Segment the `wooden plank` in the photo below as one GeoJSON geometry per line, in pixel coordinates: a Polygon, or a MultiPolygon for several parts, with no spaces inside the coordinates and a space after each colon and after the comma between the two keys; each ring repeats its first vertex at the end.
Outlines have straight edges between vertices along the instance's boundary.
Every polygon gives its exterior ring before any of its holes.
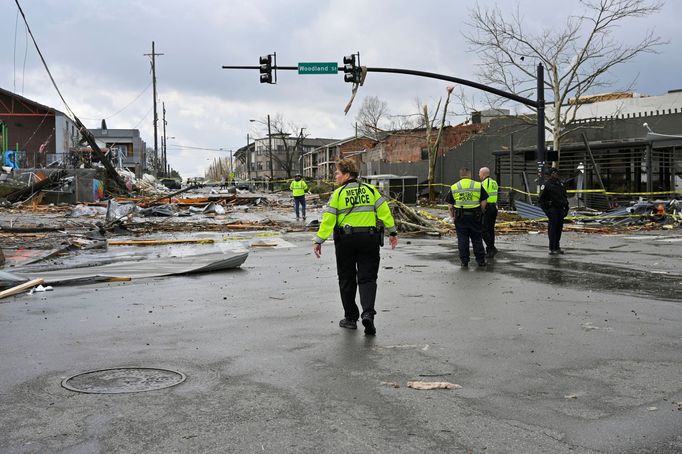
{"type": "Polygon", "coordinates": [[[10,296],[15,295],[36,286],[40,285],[44,283],[44,278],[37,278],[11,288],[0,292],[0,299],[10,296]]]}
{"type": "Polygon", "coordinates": [[[173,240],[109,240],[107,245],[114,246],[124,246],[126,245],[143,246],[162,245],[190,243],[195,244],[212,244],[216,241],[212,239],[175,239],[173,240]]]}

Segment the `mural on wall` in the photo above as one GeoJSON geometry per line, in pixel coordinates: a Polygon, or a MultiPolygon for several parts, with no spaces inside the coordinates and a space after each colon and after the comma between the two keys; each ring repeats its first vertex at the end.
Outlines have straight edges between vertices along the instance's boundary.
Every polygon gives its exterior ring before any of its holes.
{"type": "Polygon", "coordinates": [[[4,159],[3,166],[8,167],[14,170],[18,170],[19,168],[18,162],[17,155],[15,151],[6,151],[4,154],[4,159]]]}
{"type": "Polygon", "coordinates": [[[93,178],[92,183],[92,200],[94,201],[98,201],[104,198],[104,186],[102,181],[93,178]]]}

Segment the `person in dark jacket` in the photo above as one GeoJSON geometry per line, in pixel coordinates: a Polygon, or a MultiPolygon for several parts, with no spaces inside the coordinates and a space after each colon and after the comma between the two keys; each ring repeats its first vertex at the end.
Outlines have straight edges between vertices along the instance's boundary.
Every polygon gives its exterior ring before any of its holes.
{"type": "Polygon", "coordinates": [[[567,193],[564,185],[559,178],[558,168],[551,168],[549,178],[542,188],[538,203],[547,216],[548,220],[549,255],[564,254],[564,251],[560,247],[560,241],[563,229],[564,219],[568,213],[569,206],[568,202],[567,193]]]}

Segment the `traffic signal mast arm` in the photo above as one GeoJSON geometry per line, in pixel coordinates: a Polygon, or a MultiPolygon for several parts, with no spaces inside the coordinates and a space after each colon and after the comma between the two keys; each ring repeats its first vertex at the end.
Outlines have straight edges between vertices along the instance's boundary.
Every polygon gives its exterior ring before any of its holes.
{"type": "Polygon", "coordinates": [[[390,73],[406,74],[447,81],[467,86],[491,93],[505,98],[510,99],[535,108],[539,107],[538,101],[526,98],[475,82],[450,76],[434,73],[414,70],[395,68],[386,68],[366,67],[367,72],[390,73]]]}
{"type": "MultiPolygon", "coordinates": [[[[540,181],[544,179],[546,154],[545,149],[545,110],[544,87],[544,68],[542,64],[537,65],[537,100],[534,100],[468,80],[458,78],[435,73],[397,68],[383,68],[361,67],[359,63],[359,53],[343,57],[343,65],[337,67],[337,72],[344,72],[344,81],[356,84],[353,91],[354,95],[361,82],[363,72],[371,72],[405,74],[447,81],[481,90],[537,109],[537,154],[538,174],[540,181]]],[[[261,74],[260,79],[262,83],[276,83],[276,70],[299,70],[298,66],[277,66],[276,59],[276,54],[260,57],[260,66],[222,66],[223,69],[259,69],[261,74]],[[272,74],[273,70],[275,74],[273,82],[272,74]]]]}
{"type": "MultiPolygon", "coordinates": [[[[539,102],[537,101],[475,82],[459,78],[436,73],[397,68],[389,68],[365,67],[367,72],[388,73],[405,74],[447,81],[467,86],[491,93],[535,108],[539,108],[539,102]]],[[[256,69],[261,70],[263,66],[222,66],[222,69],[256,69]]],[[[288,70],[297,71],[299,66],[280,66],[274,65],[270,67],[273,71],[282,70],[288,70]]],[[[339,65],[338,72],[343,72],[348,73],[345,69],[345,65],[339,65]]]]}

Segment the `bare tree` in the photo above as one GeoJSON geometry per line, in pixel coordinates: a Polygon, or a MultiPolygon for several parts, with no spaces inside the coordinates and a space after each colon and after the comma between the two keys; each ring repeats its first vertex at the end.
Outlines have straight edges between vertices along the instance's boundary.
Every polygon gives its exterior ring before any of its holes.
{"type": "Polygon", "coordinates": [[[277,164],[282,169],[286,172],[288,179],[292,178],[295,171],[298,171],[298,161],[301,157],[303,153],[303,143],[308,135],[304,134],[305,127],[301,127],[293,122],[287,122],[279,113],[271,122],[271,126],[273,143],[272,158],[277,164]],[[279,149],[280,144],[282,148],[279,149]]]}
{"type": "Polygon", "coordinates": [[[428,106],[424,105],[422,109],[423,115],[423,122],[426,126],[426,145],[428,152],[428,172],[429,200],[432,204],[436,200],[435,179],[435,170],[442,134],[445,124],[448,106],[452,92],[454,87],[448,85],[446,101],[443,108],[440,125],[434,138],[433,126],[440,109],[441,100],[439,100],[432,118],[429,115],[428,106]]]}
{"type": "Polygon", "coordinates": [[[228,177],[230,170],[230,157],[215,157],[209,167],[205,172],[205,178],[209,180],[219,180],[223,177],[228,177]]]}
{"type": "Polygon", "coordinates": [[[583,10],[580,15],[568,17],[563,27],[553,26],[536,35],[528,33],[518,8],[515,14],[510,16],[504,15],[499,8],[482,8],[478,5],[470,11],[470,33],[465,37],[481,58],[480,75],[484,82],[526,97],[534,97],[536,90],[536,65],[541,62],[547,69],[544,87],[553,93],[547,104],[553,103],[553,107],[548,110],[545,127],[553,136],[553,147],[559,154],[561,139],[570,132],[581,104],[580,99],[596,88],[613,85],[608,75],[613,68],[629,61],[643,53],[655,53],[658,47],[665,43],[651,31],[646,32],[643,38],[633,44],[627,44],[615,38],[613,34],[614,30],[628,19],[646,17],[659,11],[663,3],[658,0],[580,0],[583,10]]]}
{"type": "Polygon", "coordinates": [[[387,103],[374,96],[369,96],[364,98],[363,102],[356,116],[356,122],[359,133],[366,136],[374,139],[378,139],[378,133],[381,129],[381,124],[388,118],[389,114],[387,103]]]}

